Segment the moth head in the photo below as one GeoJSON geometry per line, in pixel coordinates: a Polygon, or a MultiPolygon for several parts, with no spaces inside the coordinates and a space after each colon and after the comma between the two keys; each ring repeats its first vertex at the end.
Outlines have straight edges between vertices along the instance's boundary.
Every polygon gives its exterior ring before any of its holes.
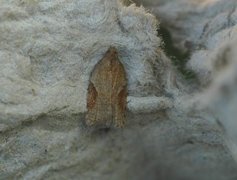
{"type": "Polygon", "coordinates": [[[113,56],[117,56],[118,54],[117,49],[115,47],[111,46],[106,53],[106,55],[113,56]]]}

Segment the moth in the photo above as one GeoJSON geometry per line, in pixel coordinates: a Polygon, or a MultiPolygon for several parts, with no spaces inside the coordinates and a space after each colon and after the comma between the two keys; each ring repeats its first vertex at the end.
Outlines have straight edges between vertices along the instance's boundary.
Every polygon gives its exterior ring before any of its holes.
{"type": "Polygon", "coordinates": [[[113,126],[114,127],[124,127],[125,123],[125,114],[127,103],[127,82],[126,73],[123,64],[119,61],[117,49],[111,46],[107,51],[104,56],[95,66],[91,74],[89,82],[87,97],[87,103],[86,124],[89,126],[94,126],[105,127],[105,128],[113,126]]]}

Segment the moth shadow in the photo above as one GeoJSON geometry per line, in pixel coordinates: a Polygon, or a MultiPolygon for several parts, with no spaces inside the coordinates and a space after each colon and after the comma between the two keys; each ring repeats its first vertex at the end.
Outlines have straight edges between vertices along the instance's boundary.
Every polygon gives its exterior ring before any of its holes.
{"type": "Polygon", "coordinates": [[[84,116],[79,122],[79,129],[81,133],[87,136],[98,136],[96,137],[108,135],[110,133],[114,130],[117,129],[111,126],[101,125],[95,125],[91,126],[87,125],[85,119],[85,114],[84,116]]]}

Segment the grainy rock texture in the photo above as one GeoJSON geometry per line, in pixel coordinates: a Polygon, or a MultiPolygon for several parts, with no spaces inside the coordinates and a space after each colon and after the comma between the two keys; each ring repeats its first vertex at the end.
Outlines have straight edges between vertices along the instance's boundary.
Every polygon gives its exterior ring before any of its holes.
{"type": "Polygon", "coordinates": [[[147,95],[160,95],[163,91],[166,79],[165,73],[161,73],[160,69],[165,72],[163,66],[168,66],[168,59],[163,56],[161,50],[159,53],[160,40],[156,34],[157,21],[152,15],[147,13],[142,9],[134,6],[125,7],[116,1],[101,1],[97,0],[89,1],[57,1],[53,2],[39,1],[30,1],[1,1],[0,46],[1,79],[0,84],[0,112],[1,116],[0,129],[2,130],[19,125],[23,121],[36,118],[42,114],[55,113],[69,114],[85,112],[86,108],[86,97],[90,74],[94,66],[103,56],[110,46],[114,46],[118,49],[120,58],[126,69],[129,83],[128,86],[129,94],[138,96],[147,95]],[[152,66],[154,64],[159,64],[155,70],[152,66]]]}
{"type": "MultiPolygon", "coordinates": [[[[127,74],[130,104],[129,106],[133,112],[145,103],[139,97],[151,95],[158,104],[160,95],[172,89],[172,69],[167,71],[165,67],[172,66],[159,48],[160,42],[156,31],[158,23],[154,16],[148,13],[142,8],[138,8],[134,5],[125,8],[119,1],[93,0],[56,1],[26,0],[8,1],[0,0],[0,6],[0,131],[1,135],[0,140],[0,179],[20,178],[25,179],[40,179],[44,177],[53,178],[59,177],[68,179],[72,176],[84,179],[103,178],[102,174],[112,174],[119,179],[120,175],[116,173],[116,169],[109,166],[112,156],[107,152],[101,151],[106,144],[106,140],[100,139],[97,143],[90,139],[87,140],[79,129],[83,125],[79,125],[84,119],[84,114],[86,110],[86,97],[90,74],[95,65],[104,55],[110,46],[116,47],[127,74]],[[62,169],[73,172],[65,172],[64,176],[54,172],[62,169]],[[101,170],[95,168],[102,165],[101,170]],[[99,161],[100,158],[108,162],[99,161]],[[75,166],[79,167],[73,170],[75,166]]],[[[169,107],[171,102],[163,100],[162,108],[169,107]]],[[[120,149],[114,149],[108,144],[108,151],[115,151],[119,154],[120,149]]],[[[127,149],[121,154],[128,155],[127,149]]],[[[113,156],[119,160],[120,154],[113,156]]],[[[153,110],[156,111],[157,106],[153,106],[153,110]]],[[[114,143],[120,146],[116,139],[114,143]]],[[[147,111],[142,109],[139,113],[147,111]]],[[[126,162],[122,161],[121,166],[126,162]]]]}
{"type": "Polygon", "coordinates": [[[224,36],[231,39],[234,35],[234,31],[231,30],[232,27],[236,25],[237,21],[237,9],[236,11],[237,4],[236,0],[228,0],[228,2],[223,0],[153,0],[134,0],[139,4],[141,4],[150,9],[150,11],[158,17],[161,22],[171,33],[174,45],[183,51],[188,51],[197,49],[201,48],[218,46],[220,45],[217,41],[219,36],[224,36]],[[225,30],[225,33],[220,33],[225,30]]]}
{"type": "Polygon", "coordinates": [[[161,41],[157,34],[158,23],[155,17],[142,8],[126,2],[126,6],[115,0],[71,0],[48,1],[40,0],[0,0],[0,179],[72,179],[135,180],[139,179],[192,180],[231,180],[237,178],[237,165],[233,158],[236,154],[235,112],[236,102],[236,42],[227,42],[230,34],[231,39],[236,36],[236,1],[181,0],[161,1],[147,1],[147,7],[157,7],[157,11],[152,10],[170,30],[174,40],[174,44],[184,51],[192,51],[188,66],[196,72],[201,84],[196,90],[183,80],[160,48],[161,41]],[[125,68],[128,78],[128,102],[127,123],[125,129],[90,129],[84,126],[88,81],[95,64],[101,59],[110,46],[116,47],[121,61],[125,68]],[[189,95],[190,89],[195,93],[189,95]],[[235,98],[228,98],[228,94],[235,98]]]}
{"type": "Polygon", "coordinates": [[[236,119],[236,77],[237,23],[237,0],[231,0],[227,1],[221,0],[176,0],[162,1],[136,0],[137,4],[142,4],[157,16],[164,26],[171,32],[173,44],[182,51],[190,52],[190,58],[188,59],[187,68],[195,72],[199,81],[200,87],[196,95],[187,101],[180,104],[184,104],[183,109],[187,109],[195,101],[194,105],[201,109],[201,114],[208,106],[211,110],[211,114],[205,114],[205,117],[209,116],[216,120],[226,133],[226,140],[228,145],[231,150],[234,157],[237,158],[237,151],[236,130],[237,126],[236,119]]]}
{"type": "Polygon", "coordinates": [[[237,135],[237,130],[236,132],[237,125],[236,118],[237,114],[236,110],[237,100],[237,58],[236,60],[237,54],[237,40],[226,43],[223,43],[221,47],[218,47],[216,51],[210,53],[211,58],[208,60],[211,62],[212,72],[211,70],[212,75],[210,84],[199,97],[199,102],[201,102],[201,107],[208,107],[211,109],[212,115],[217,121],[222,128],[226,135],[226,140],[229,147],[232,152],[235,159],[237,160],[237,143],[236,139],[237,135]]]}

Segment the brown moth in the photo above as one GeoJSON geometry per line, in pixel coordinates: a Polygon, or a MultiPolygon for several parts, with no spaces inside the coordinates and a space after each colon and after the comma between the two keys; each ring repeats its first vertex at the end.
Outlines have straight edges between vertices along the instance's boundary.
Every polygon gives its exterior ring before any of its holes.
{"type": "Polygon", "coordinates": [[[109,127],[113,126],[118,127],[124,127],[125,121],[125,114],[127,102],[127,84],[126,73],[124,68],[118,57],[117,51],[114,47],[110,47],[102,59],[96,65],[92,72],[88,88],[87,101],[87,105],[86,124],[90,126],[96,126],[109,127]]]}

